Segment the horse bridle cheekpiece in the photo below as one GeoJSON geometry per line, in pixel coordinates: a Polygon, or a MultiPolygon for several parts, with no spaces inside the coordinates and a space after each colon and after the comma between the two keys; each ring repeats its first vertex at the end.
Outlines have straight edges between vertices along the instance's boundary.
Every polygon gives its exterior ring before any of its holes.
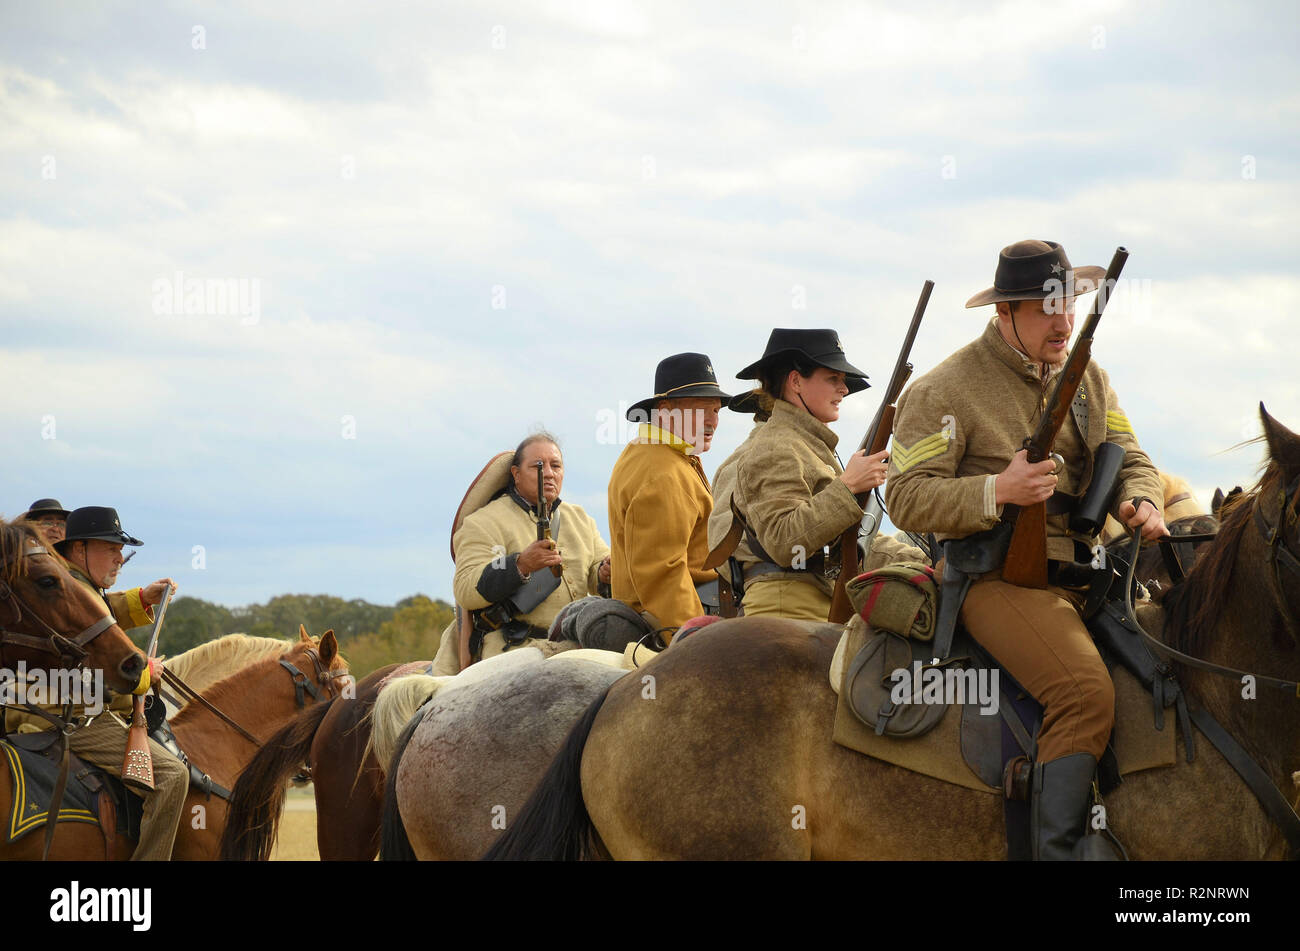
{"type": "MultiPolygon", "coordinates": [[[[16,625],[22,620],[24,610],[46,632],[42,635],[32,635],[0,628],[0,653],[5,646],[12,644],[37,650],[57,656],[62,661],[75,660],[78,668],[83,664],[88,654],[85,648],[91,641],[117,622],[108,614],[72,638],[57,631],[35,612],[6,581],[0,578],[0,604],[12,604],[14,617],[6,623],[16,625]]],[[[22,551],[0,563],[0,572],[18,558],[31,557],[49,553],[48,549],[38,544],[26,544],[22,551]]]]}
{"type": "Polygon", "coordinates": [[[310,695],[314,701],[320,701],[322,697],[320,686],[333,695],[333,680],[347,678],[351,674],[346,670],[332,673],[325,667],[315,647],[308,647],[306,652],[315,667],[316,683],[312,682],[304,672],[284,658],[278,662],[289,672],[295,688],[297,705],[300,709],[306,707],[305,693],[310,695]]]}
{"type": "Polygon", "coordinates": [[[1257,499],[1255,505],[1254,516],[1269,549],[1269,581],[1274,589],[1273,593],[1285,621],[1289,637],[1300,644],[1300,626],[1285,595],[1281,572],[1283,566],[1300,578],[1300,559],[1288,544],[1288,539],[1294,535],[1300,543],[1300,531],[1291,531],[1300,527],[1300,474],[1288,485],[1278,491],[1279,506],[1276,523],[1270,526],[1257,499]]]}

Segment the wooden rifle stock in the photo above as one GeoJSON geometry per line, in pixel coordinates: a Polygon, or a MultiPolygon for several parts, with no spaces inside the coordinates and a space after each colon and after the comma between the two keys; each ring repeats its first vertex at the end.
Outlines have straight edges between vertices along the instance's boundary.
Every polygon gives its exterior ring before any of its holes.
{"type": "MultiPolygon", "coordinates": [[[[888,386],[876,416],[858,448],[868,450],[868,456],[885,450],[891,437],[897,401],[913,370],[908,358],[934,285],[933,281],[926,280],[888,386]]],[[[839,535],[840,569],[834,587],[828,621],[843,624],[853,615],[853,607],[847,592],[847,583],[858,575],[860,567],[858,541],[862,522],[856,522],[839,535]]],[[[856,495],[859,505],[866,508],[871,493],[856,495]]],[[[871,526],[872,537],[878,528],[878,523],[871,526]]]]}
{"type": "MultiPolygon", "coordinates": [[[[1114,254],[1093,304],[1091,312],[1065,364],[1045,405],[1045,411],[1033,434],[1025,439],[1023,445],[1028,463],[1042,462],[1051,455],[1054,441],[1066,419],[1090,361],[1093,337],[1101,316],[1128,257],[1127,249],[1119,246],[1114,254]]],[[[1025,587],[1045,588],[1048,584],[1046,501],[1023,507],[1011,505],[1005,507],[1002,522],[1014,524],[1014,528],[1002,570],[1003,581],[1025,587]]]]}
{"type": "MultiPolygon", "coordinates": [[[[143,791],[151,791],[155,788],[145,712],[145,698],[143,694],[133,697],[132,719],[128,731],[128,737],[121,774],[122,782],[143,791]]],[[[175,587],[168,585],[156,610],[147,653],[148,660],[152,662],[156,652],[161,627],[175,587]]],[[[151,688],[155,686],[152,675],[153,670],[151,662],[149,670],[151,688]]],[[[156,696],[155,702],[162,703],[161,698],[156,696]]]]}

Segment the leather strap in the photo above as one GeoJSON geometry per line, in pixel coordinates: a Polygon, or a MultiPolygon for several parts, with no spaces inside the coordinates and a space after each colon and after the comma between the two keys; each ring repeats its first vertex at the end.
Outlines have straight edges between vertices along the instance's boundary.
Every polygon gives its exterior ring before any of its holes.
{"type": "Polygon", "coordinates": [[[1274,784],[1267,774],[1231,734],[1226,731],[1208,711],[1199,708],[1190,710],[1191,720],[1220,752],[1251,789],[1269,817],[1280,829],[1289,847],[1292,860],[1300,859],[1300,819],[1292,806],[1274,784]]]}

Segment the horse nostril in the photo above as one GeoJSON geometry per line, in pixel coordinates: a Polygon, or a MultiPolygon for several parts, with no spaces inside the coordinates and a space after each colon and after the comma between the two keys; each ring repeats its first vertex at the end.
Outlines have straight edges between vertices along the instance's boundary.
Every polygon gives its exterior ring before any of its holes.
{"type": "Polygon", "coordinates": [[[123,661],[120,668],[123,675],[129,680],[138,680],[140,675],[145,667],[147,662],[143,654],[137,651],[123,661]]]}

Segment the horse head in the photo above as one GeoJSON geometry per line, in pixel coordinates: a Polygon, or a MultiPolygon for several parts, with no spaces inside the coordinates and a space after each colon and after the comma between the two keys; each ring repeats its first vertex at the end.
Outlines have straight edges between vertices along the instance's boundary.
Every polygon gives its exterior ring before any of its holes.
{"type": "Polygon", "coordinates": [[[1279,607],[1282,624],[1293,646],[1300,647],[1300,437],[1270,416],[1261,402],[1260,413],[1270,458],[1255,504],[1257,523],[1268,547],[1266,574],[1279,607]]]}
{"type": "Polygon", "coordinates": [[[0,665],[11,670],[21,661],[31,668],[74,670],[78,668],[103,671],[105,685],[118,692],[129,692],[137,688],[146,665],[145,656],[112,618],[104,601],[70,575],[63,561],[31,523],[20,519],[8,523],[0,522],[0,626],[0,665]]]}
{"type": "Polygon", "coordinates": [[[310,695],[314,702],[338,697],[352,682],[347,663],[339,652],[336,638],[332,629],[328,630],[318,639],[312,638],[307,632],[304,625],[300,625],[299,642],[278,660],[280,666],[288,670],[295,686],[295,700],[299,708],[306,706],[306,696],[310,695]]]}

